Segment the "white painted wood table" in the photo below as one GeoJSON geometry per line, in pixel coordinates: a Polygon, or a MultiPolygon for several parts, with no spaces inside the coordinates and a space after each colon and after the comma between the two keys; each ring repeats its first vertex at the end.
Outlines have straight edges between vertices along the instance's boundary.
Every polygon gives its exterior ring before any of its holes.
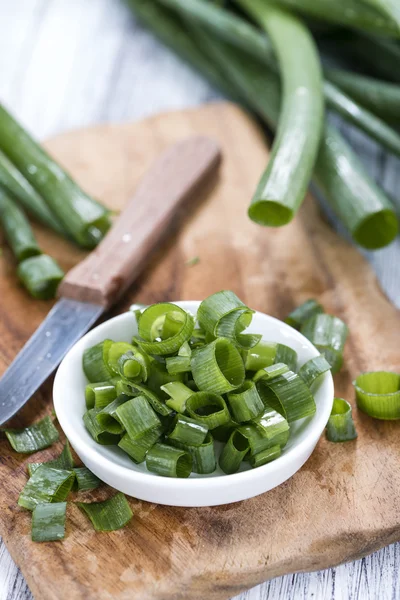
{"type": "MultiPolygon", "coordinates": [[[[0,0],[0,98],[37,137],[43,138],[61,131],[102,122],[130,121],[162,110],[182,108],[219,97],[205,82],[154,40],[153,36],[140,28],[120,0],[0,0]]],[[[400,544],[395,544],[359,561],[321,572],[286,576],[261,585],[239,596],[234,600],[395,600],[400,598],[400,582],[397,576],[400,568],[400,544]]],[[[367,163],[370,171],[386,188],[400,199],[400,171],[397,159],[388,156],[361,134],[346,127],[346,133],[367,163]]],[[[400,290],[399,269],[400,245],[398,240],[389,248],[370,256],[386,293],[400,306],[400,290]]],[[[0,600],[20,600],[33,598],[26,584],[0,539],[0,600]]]]}

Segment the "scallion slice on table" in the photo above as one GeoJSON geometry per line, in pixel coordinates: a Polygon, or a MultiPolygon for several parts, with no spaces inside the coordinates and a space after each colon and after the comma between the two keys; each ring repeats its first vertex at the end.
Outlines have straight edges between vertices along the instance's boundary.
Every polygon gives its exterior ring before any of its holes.
{"type": "Polygon", "coordinates": [[[304,198],[313,170],[321,138],[324,112],[322,76],[317,50],[310,34],[305,26],[294,16],[274,5],[258,0],[238,0],[238,4],[251,14],[267,32],[276,52],[283,82],[282,107],[276,137],[272,146],[272,152],[267,168],[261,179],[249,209],[249,216],[255,221],[263,225],[278,226],[288,223],[296,213],[304,198]]]}
{"type": "Polygon", "coordinates": [[[5,234],[8,243],[17,261],[20,262],[27,258],[41,254],[41,251],[35,238],[31,227],[26,217],[23,212],[11,198],[9,197],[0,189],[0,223],[5,234]]]}
{"type": "Polygon", "coordinates": [[[353,383],[355,388],[357,404],[358,408],[371,417],[384,420],[393,420],[400,419],[400,374],[386,371],[378,371],[364,373],[358,376],[353,383]]]}
{"type": "Polygon", "coordinates": [[[352,416],[352,409],[350,404],[345,400],[341,398],[334,398],[332,411],[327,424],[326,433],[327,439],[332,442],[344,442],[353,440],[357,438],[357,435],[352,416]]]}
{"type": "Polygon", "coordinates": [[[219,465],[225,474],[232,474],[237,472],[243,460],[250,448],[248,439],[238,430],[236,428],[231,434],[221,453],[219,460],[219,465]]]}
{"type": "Polygon", "coordinates": [[[308,361],[300,368],[299,373],[300,377],[304,380],[308,387],[312,388],[311,387],[316,380],[324,373],[331,369],[331,365],[322,354],[308,361]]]}
{"type": "Polygon", "coordinates": [[[64,273],[53,258],[44,254],[33,256],[24,260],[18,265],[17,274],[20,280],[28,291],[34,298],[46,300],[54,297],[56,293],[59,284],[64,277],[64,273]]]}
{"type": "Polygon", "coordinates": [[[156,443],[148,452],[146,456],[146,465],[148,470],[156,474],[168,477],[173,477],[188,478],[192,470],[193,462],[192,456],[187,451],[160,443],[156,443]]]}
{"type": "Polygon", "coordinates": [[[326,314],[318,314],[305,322],[301,329],[301,333],[313,343],[325,357],[330,364],[332,369],[332,373],[339,371],[343,363],[343,350],[348,333],[348,329],[345,323],[337,317],[326,314]]]}
{"type": "Polygon", "coordinates": [[[101,484],[101,480],[94,475],[88,468],[84,467],[74,467],[73,471],[76,477],[74,487],[78,491],[87,491],[92,490],[98,488],[101,484]]]}
{"type": "Polygon", "coordinates": [[[43,464],[35,471],[26,484],[19,496],[18,503],[20,506],[29,510],[33,510],[37,504],[64,501],[71,490],[75,480],[75,474],[72,470],[58,469],[43,464]]]}
{"type": "Polygon", "coordinates": [[[40,421],[26,428],[19,430],[5,430],[5,433],[12,447],[16,452],[23,453],[32,453],[48,447],[59,439],[59,434],[50,417],[46,416],[40,421]]]}
{"type": "Polygon", "coordinates": [[[33,510],[32,517],[31,539],[35,542],[42,542],[57,541],[65,538],[65,528],[66,512],[67,502],[56,502],[54,503],[41,503],[36,505],[33,510]]]}
{"type": "Polygon", "coordinates": [[[96,531],[112,531],[120,529],[127,525],[134,515],[125,496],[123,493],[117,493],[116,495],[102,502],[85,503],[81,502],[76,503],[79,508],[88,516],[96,531]]]}
{"type": "Polygon", "coordinates": [[[44,464],[50,467],[56,468],[57,469],[70,470],[74,467],[73,459],[68,440],[67,440],[61,453],[57,458],[46,462],[38,463],[28,463],[27,467],[28,469],[29,476],[32,476],[35,471],[42,465],[44,464]]]}
{"type": "Polygon", "coordinates": [[[4,106],[0,106],[0,125],[1,133],[0,148],[8,157],[42,197],[50,209],[56,216],[70,236],[80,245],[87,248],[95,247],[110,227],[109,213],[107,209],[84,193],[81,189],[70,177],[29,135],[6,110],[4,106]]]}
{"type": "Polygon", "coordinates": [[[285,322],[294,328],[299,330],[304,323],[309,319],[315,315],[324,312],[323,307],[314,299],[308,299],[302,304],[296,308],[286,317],[285,322]]]}

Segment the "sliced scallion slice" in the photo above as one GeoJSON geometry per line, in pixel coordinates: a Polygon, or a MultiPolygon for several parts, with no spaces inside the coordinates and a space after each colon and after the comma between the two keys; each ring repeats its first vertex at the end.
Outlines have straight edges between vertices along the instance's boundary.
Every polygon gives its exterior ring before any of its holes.
{"type": "Polygon", "coordinates": [[[160,427],[161,423],[157,415],[144,396],[137,396],[124,403],[116,409],[116,417],[120,422],[130,437],[133,438],[143,435],[150,430],[160,427]]]}
{"type": "Polygon", "coordinates": [[[18,501],[19,505],[29,510],[33,510],[37,504],[53,502],[60,502],[65,500],[73,485],[75,480],[75,474],[72,470],[56,469],[43,464],[35,471],[28,481],[20,494],[18,501]]]}
{"type": "Polygon", "coordinates": [[[332,369],[332,373],[339,371],[343,362],[343,351],[348,332],[347,326],[340,318],[327,314],[317,314],[305,322],[301,328],[301,333],[311,341],[325,357],[330,364],[332,369]]]}
{"type": "Polygon", "coordinates": [[[191,368],[191,356],[192,350],[188,342],[185,342],[178,351],[178,355],[173,357],[166,357],[166,367],[169,374],[174,375],[179,373],[183,373],[190,372],[191,368]]]}
{"type": "Polygon", "coordinates": [[[32,297],[43,300],[54,298],[59,284],[64,277],[64,273],[56,261],[52,257],[45,254],[42,254],[37,256],[33,256],[20,262],[17,268],[17,274],[20,280],[32,297]]]}
{"type": "Polygon", "coordinates": [[[268,367],[276,363],[283,363],[287,365],[290,370],[295,370],[297,363],[297,354],[295,350],[283,344],[261,340],[257,345],[247,352],[245,352],[245,370],[256,371],[268,367]]]}
{"type": "Polygon", "coordinates": [[[189,452],[157,442],[148,452],[146,458],[146,466],[149,471],[162,476],[171,477],[188,478],[192,470],[193,460],[189,452]]]}
{"type": "Polygon", "coordinates": [[[230,414],[224,399],[219,395],[207,392],[198,392],[193,394],[186,400],[186,410],[190,417],[203,423],[211,430],[222,425],[229,423],[231,420],[230,414]]]}
{"type": "Polygon", "coordinates": [[[150,354],[164,356],[173,354],[178,351],[182,344],[190,339],[194,326],[194,321],[192,316],[187,312],[176,305],[169,303],[159,303],[146,308],[141,315],[138,327],[139,338],[134,338],[139,344],[144,351],[150,354]]]}
{"type": "MultiPolygon", "coordinates": [[[[94,440],[98,443],[102,445],[112,445],[117,444],[120,438],[120,434],[112,433],[101,424],[97,418],[99,411],[96,409],[91,409],[86,411],[83,417],[84,424],[89,433],[94,440]]],[[[108,409],[112,405],[108,405],[104,410],[108,409]]]]}
{"type": "Polygon", "coordinates": [[[74,486],[78,491],[86,491],[95,489],[99,487],[102,483],[100,479],[86,467],[76,467],[72,470],[75,474],[76,478],[74,486]]]}
{"type": "Polygon", "coordinates": [[[145,432],[145,434],[132,438],[126,433],[121,439],[118,445],[123,451],[127,453],[132,460],[136,463],[140,463],[144,461],[148,451],[160,438],[163,432],[163,428],[159,426],[145,432]]]}
{"type": "Polygon", "coordinates": [[[74,465],[73,459],[68,440],[67,440],[61,453],[57,458],[46,462],[38,463],[28,463],[27,467],[29,476],[32,476],[35,471],[42,465],[44,464],[50,467],[60,469],[71,470],[74,465]]]}
{"type": "Polygon", "coordinates": [[[400,419],[400,374],[386,371],[378,371],[364,373],[358,376],[353,383],[356,393],[357,407],[371,417],[383,420],[393,420],[400,419]]]}
{"type": "Polygon", "coordinates": [[[131,509],[127,500],[123,493],[117,493],[116,495],[102,502],[85,503],[77,502],[77,506],[88,516],[96,531],[112,531],[120,529],[127,525],[133,516],[131,509]]]}
{"type": "Polygon", "coordinates": [[[315,315],[324,312],[323,307],[314,299],[308,299],[302,304],[296,308],[286,317],[285,322],[294,328],[299,330],[304,323],[309,319],[315,315]]]}
{"type": "Polygon", "coordinates": [[[212,436],[215,440],[226,443],[228,440],[233,430],[239,426],[239,424],[235,422],[231,419],[230,421],[218,427],[214,428],[212,432],[212,436]]]}
{"type": "Polygon", "coordinates": [[[334,442],[342,442],[354,440],[357,436],[352,416],[352,409],[350,403],[341,398],[334,398],[332,410],[326,428],[326,435],[328,440],[334,442]]]}
{"type": "Polygon", "coordinates": [[[255,455],[250,458],[250,463],[253,468],[259,467],[272,461],[278,458],[281,454],[281,445],[276,445],[262,451],[255,455]]]}
{"type": "Polygon", "coordinates": [[[98,409],[96,412],[96,419],[101,429],[106,432],[116,435],[124,433],[124,428],[121,423],[118,419],[116,413],[117,409],[123,404],[129,400],[129,397],[121,393],[113,402],[109,404],[99,411],[98,409]]]}
{"type": "Polygon", "coordinates": [[[40,421],[29,427],[19,430],[5,430],[5,433],[12,447],[16,452],[23,453],[32,453],[48,447],[58,440],[59,434],[52,421],[48,415],[40,421]]]}
{"type": "Polygon", "coordinates": [[[174,446],[187,451],[192,457],[193,461],[192,472],[200,474],[209,474],[215,471],[216,465],[216,461],[213,437],[210,433],[208,433],[203,443],[198,446],[192,446],[184,444],[176,440],[169,439],[169,442],[174,446]]]}
{"type": "Polygon", "coordinates": [[[221,453],[219,460],[219,467],[227,474],[232,474],[238,471],[241,463],[249,450],[249,440],[239,430],[235,429],[231,434],[221,453]]]}
{"type": "Polygon", "coordinates": [[[226,338],[219,338],[214,341],[193,351],[191,362],[192,374],[194,380],[199,390],[220,394],[229,392],[239,387],[243,384],[245,377],[245,371],[243,361],[238,350],[232,342],[226,338]]]}
{"type": "Polygon", "coordinates": [[[265,405],[271,407],[285,417],[289,423],[305,417],[314,415],[316,410],[315,402],[312,393],[301,377],[292,371],[289,371],[270,380],[260,379],[257,383],[257,388],[265,405]]]}
{"type": "Polygon", "coordinates": [[[161,386],[161,389],[169,395],[170,399],[166,401],[167,406],[173,410],[179,413],[184,413],[186,409],[186,402],[189,397],[193,394],[193,390],[191,389],[181,382],[171,382],[161,386]]]}
{"type": "Polygon", "coordinates": [[[91,383],[87,384],[85,391],[85,400],[87,409],[95,408],[101,410],[113,401],[117,395],[115,383],[111,379],[110,381],[91,383]]]}
{"type": "Polygon", "coordinates": [[[253,381],[257,383],[259,380],[263,379],[266,381],[270,380],[280,375],[289,371],[289,367],[285,364],[279,362],[256,372],[253,377],[253,381]]]}
{"type": "Polygon", "coordinates": [[[316,380],[324,373],[330,370],[331,366],[330,364],[322,354],[309,360],[300,368],[299,373],[300,377],[304,380],[308,387],[311,387],[316,380]]]}
{"type": "Polygon", "coordinates": [[[33,510],[32,517],[31,539],[35,542],[42,542],[57,541],[65,538],[65,531],[66,509],[67,503],[65,502],[56,502],[52,503],[41,503],[36,505],[33,510]]]}
{"type": "Polygon", "coordinates": [[[171,430],[168,434],[168,441],[173,440],[192,446],[200,446],[204,441],[208,432],[208,427],[202,422],[196,419],[194,419],[178,413],[174,419],[171,430]]]}
{"type": "Polygon", "coordinates": [[[227,398],[229,407],[234,420],[239,423],[245,422],[255,418],[260,415],[264,408],[263,402],[258,393],[255,383],[247,379],[240,388],[227,394],[227,398]]]}
{"type": "Polygon", "coordinates": [[[83,370],[87,378],[91,383],[107,381],[114,377],[114,374],[108,366],[107,356],[110,348],[113,343],[112,340],[107,339],[102,342],[92,347],[86,349],[83,354],[82,365],[83,363],[83,370]]]}
{"type": "Polygon", "coordinates": [[[117,393],[119,389],[120,392],[129,396],[135,396],[140,395],[144,396],[155,411],[159,414],[163,416],[167,416],[171,414],[172,410],[162,401],[160,399],[157,394],[144,385],[136,382],[132,382],[122,381],[117,386],[117,393]]]}

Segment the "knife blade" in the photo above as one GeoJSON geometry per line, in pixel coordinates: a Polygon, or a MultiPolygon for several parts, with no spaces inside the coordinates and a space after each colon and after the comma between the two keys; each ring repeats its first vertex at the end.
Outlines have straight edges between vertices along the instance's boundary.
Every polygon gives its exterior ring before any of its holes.
{"type": "Polygon", "coordinates": [[[20,352],[0,380],[0,426],[16,414],[55,369],[70,348],[96,321],[99,317],[115,303],[143,269],[150,254],[168,231],[168,226],[183,204],[191,198],[197,189],[218,167],[221,155],[219,147],[213,139],[202,136],[195,136],[179,142],[162,153],[155,161],[140,183],[135,193],[113,226],[98,247],[68,273],[59,287],[59,299],[46,318],[20,352]]]}

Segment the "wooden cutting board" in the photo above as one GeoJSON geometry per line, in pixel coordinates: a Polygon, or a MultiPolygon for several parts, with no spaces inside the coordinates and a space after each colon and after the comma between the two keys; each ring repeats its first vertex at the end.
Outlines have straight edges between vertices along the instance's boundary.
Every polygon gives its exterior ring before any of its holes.
{"type": "MultiPolygon", "coordinates": [[[[127,528],[113,533],[97,534],[74,504],[68,507],[67,538],[62,542],[36,545],[30,541],[30,514],[17,507],[17,497],[26,480],[26,462],[34,460],[12,452],[6,440],[0,439],[0,532],[38,600],[223,600],[266,579],[295,571],[320,569],[358,558],[400,538],[399,423],[377,422],[354,410],[359,436],[357,442],[336,445],[321,439],[312,457],[292,479],[270,492],[247,501],[219,507],[195,509],[158,506],[131,499],[134,517],[127,528]]],[[[133,301],[148,303],[164,300],[200,299],[222,288],[233,289],[249,306],[281,318],[308,297],[316,297],[326,309],[347,321],[351,334],[345,351],[346,367],[336,379],[336,393],[355,403],[351,381],[360,371],[383,368],[400,370],[399,338],[400,322],[399,314],[384,297],[368,264],[361,255],[333,232],[324,221],[315,202],[309,197],[291,225],[275,230],[258,227],[245,216],[248,202],[268,156],[263,136],[249,117],[233,105],[222,103],[182,112],[160,115],[139,123],[99,127],[60,135],[47,143],[47,147],[73,174],[86,189],[116,210],[123,206],[153,158],[167,145],[195,132],[213,135],[223,147],[224,159],[219,178],[185,219],[184,227],[174,232],[152,261],[147,270],[114,312],[125,310],[133,301]],[[184,263],[196,255],[201,261],[191,268],[184,263]]],[[[46,314],[51,304],[30,300],[18,286],[7,250],[0,260],[0,363],[3,371],[46,314]]],[[[38,228],[39,241],[68,269],[84,255],[69,244],[38,228]]],[[[45,385],[16,420],[16,425],[26,425],[51,411],[51,382],[45,385]]],[[[48,459],[59,451],[61,443],[34,458],[48,459]]],[[[106,488],[92,496],[100,499],[109,492],[106,488]]]]}

